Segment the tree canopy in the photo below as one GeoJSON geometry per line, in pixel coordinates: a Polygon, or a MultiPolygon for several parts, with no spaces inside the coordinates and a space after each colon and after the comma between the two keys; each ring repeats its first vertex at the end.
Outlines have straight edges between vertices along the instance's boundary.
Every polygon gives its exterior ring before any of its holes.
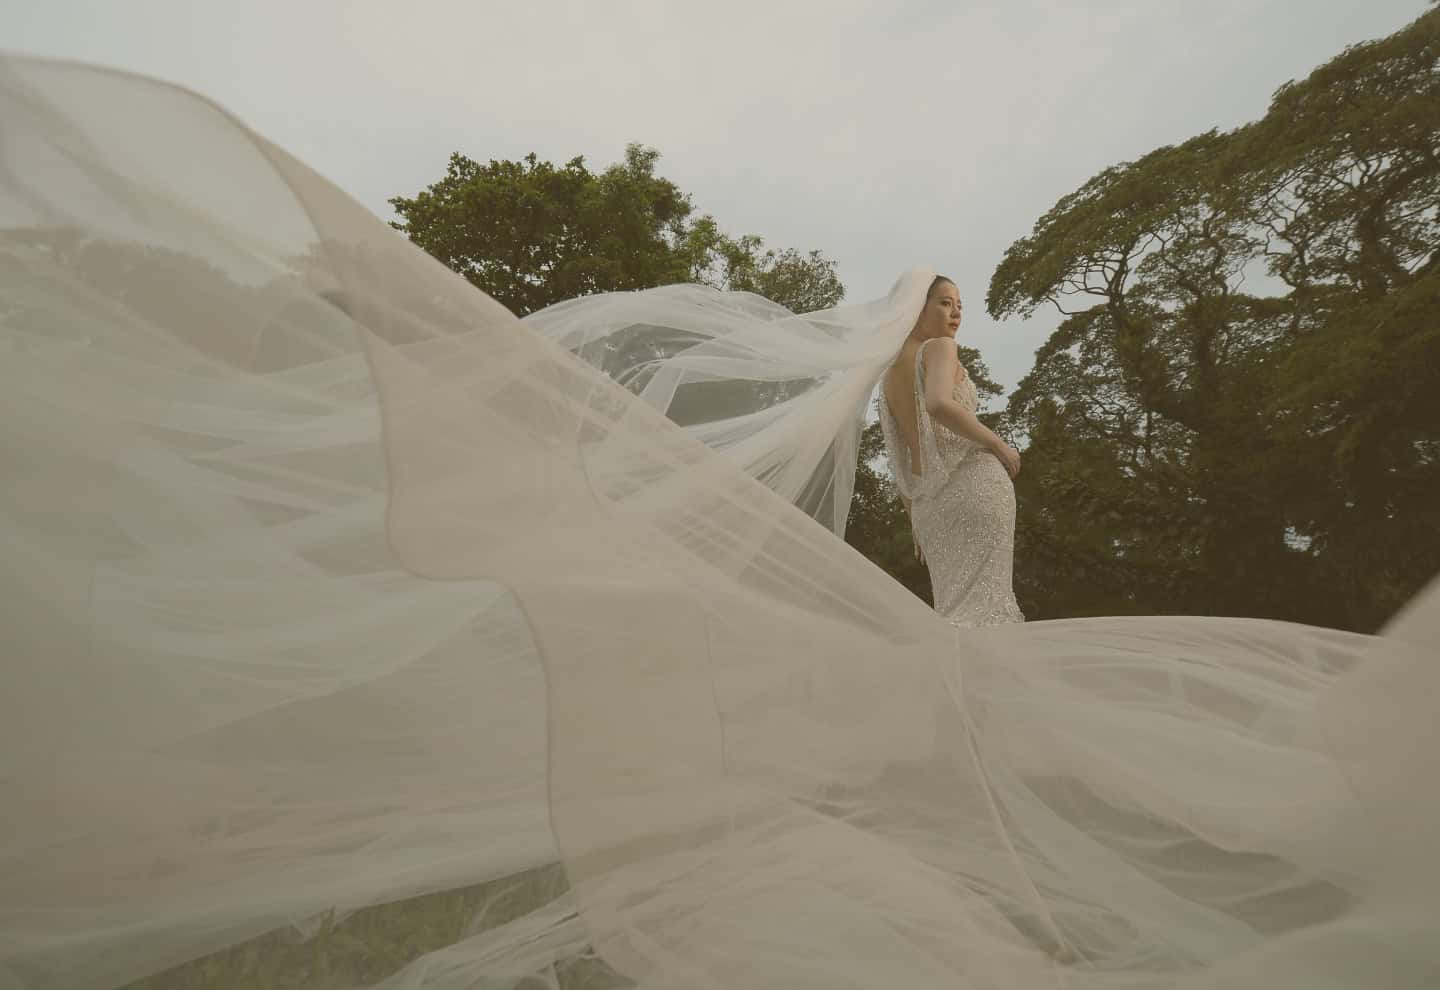
{"type": "Polygon", "coordinates": [[[659,151],[631,143],[623,161],[595,174],[579,156],[558,167],[531,154],[520,161],[492,160],[483,165],[457,152],[451,155],[445,175],[412,197],[396,196],[389,201],[403,221],[392,224],[422,248],[521,316],[565,299],[599,292],[633,290],[681,282],[698,282],[722,288],[756,292],[801,313],[835,306],[845,293],[832,262],[816,251],[767,249],[757,235],[728,236],[710,215],[695,216],[691,199],[671,181],[656,174],[659,151]]]}
{"type": "Polygon", "coordinates": [[[1224,134],[1213,131],[1101,172],[1042,216],[1030,235],[1013,243],[991,279],[986,306],[997,319],[1051,304],[1066,315],[1009,402],[1006,418],[1030,439],[1020,495],[1017,577],[1023,599],[1042,616],[1147,611],[1273,616],[1372,631],[1440,567],[1440,73],[1440,11],[1431,11],[1388,39],[1353,46],[1303,80],[1279,88],[1264,119],[1224,134]]]}

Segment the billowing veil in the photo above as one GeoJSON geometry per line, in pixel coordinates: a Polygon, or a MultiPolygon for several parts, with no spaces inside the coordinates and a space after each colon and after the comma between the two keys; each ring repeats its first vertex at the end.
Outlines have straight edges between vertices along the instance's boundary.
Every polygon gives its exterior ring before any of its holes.
{"type": "Polygon", "coordinates": [[[935,272],[918,268],[899,278],[886,298],[800,315],[750,292],[722,292],[702,285],[677,285],[631,293],[608,293],[566,301],[525,317],[522,325],[568,349],[615,379],[712,449],[722,451],[737,466],[843,537],[849,507],[866,403],[916,321],[935,272]]]}
{"type": "Polygon", "coordinates": [[[1083,619],[957,631],[835,536],[859,412],[922,276],[903,278],[889,300],[840,314],[842,325],[780,313],[760,300],[682,288],[644,297],[697,311],[710,331],[622,297],[566,305],[522,322],[408,243],[311,171],[198,96],[146,78],[12,57],[0,63],[0,639],[0,987],[112,987],[243,944],[168,985],[216,972],[237,985],[736,988],[1433,986],[1440,977],[1440,808],[1433,780],[1440,590],[1433,584],[1377,637],[1258,620],[1194,617],[1083,619]],[[461,921],[430,921],[441,891],[460,891],[461,921]]]}

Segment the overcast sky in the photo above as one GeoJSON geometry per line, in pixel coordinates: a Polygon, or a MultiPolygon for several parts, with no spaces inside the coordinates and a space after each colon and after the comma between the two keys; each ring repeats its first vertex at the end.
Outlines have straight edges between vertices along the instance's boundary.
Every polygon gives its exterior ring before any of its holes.
{"type": "Polygon", "coordinates": [[[611,0],[230,0],[0,0],[0,45],[11,51],[62,56],[127,68],[177,82],[211,96],[388,219],[390,196],[411,195],[441,176],[452,150],[479,160],[537,155],[558,162],[581,154],[597,170],[621,158],[627,142],[640,141],[661,151],[660,169],[730,233],[760,233],[771,247],[817,248],[836,261],[852,302],[882,295],[903,269],[925,263],[954,276],[968,304],[960,340],[979,347],[997,380],[1012,389],[1059,318],[1051,312],[995,325],[982,310],[985,287],[1004,250],[1058,200],[1103,168],[1215,127],[1228,129],[1262,116],[1274,89],[1336,55],[1348,44],[1389,35],[1425,11],[1425,0],[897,0],[646,2],[611,0]]]}

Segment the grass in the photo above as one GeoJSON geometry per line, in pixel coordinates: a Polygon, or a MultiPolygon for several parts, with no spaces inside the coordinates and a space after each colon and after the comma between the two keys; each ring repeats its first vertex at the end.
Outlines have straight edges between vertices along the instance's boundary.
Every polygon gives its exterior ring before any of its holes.
{"type": "MultiPolygon", "coordinates": [[[[320,928],[308,940],[293,929],[277,930],[125,985],[121,990],[347,990],[380,982],[419,957],[519,917],[560,895],[567,889],[563,871],[556,865],[477,885],[364,908],[337,922],[333,910],[322,917],[320,928]]],[[[557,985],[564,990],[619,990],[633,985],[589,953],[557,963],[519,985],[521,990],[550,990],[557,985]]]]}

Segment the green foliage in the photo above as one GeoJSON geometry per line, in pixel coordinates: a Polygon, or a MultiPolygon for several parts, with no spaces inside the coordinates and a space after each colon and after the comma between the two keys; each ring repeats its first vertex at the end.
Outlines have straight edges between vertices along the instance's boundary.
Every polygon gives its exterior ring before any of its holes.
{"type": "Polygon", "coordinates": [[[992,316],[1027,314],[1047,301],[1066,315],[1011,399],[1005,419],[1031,439],[1018,484],[1017,589],[1033,617],[1137,611],[1259,615],[1373,630],[1440,568],[1440,333],[1435,326],[1440,287],[1440,12],[1430,12],[1390,38],[1351,47],[1305,80],[1280,87],[1264,120],[1225,134],[1211,132],[1106,170],[1055,205],[997,266],[986,300],[992,316]],[[1276,289],[1264,295],[1245,290],[1262,272],[1276,289]]]}
{"type": "Polygon", "coordinates": [[[836,305],[844,294],[833,263],[816,252],[766,250],[759,236],[727,237],[709,215],[692,219],[693,203],[673,182],[655,174],[659,152],[631,143],[622,162],[595,174],[579,156],[558,167],[531,154],[519,162],[494,159],[484,166],[456,152],[450,158],[445,176],[413,197],[395,197],[389,201],[404,221],[392,224],[423,249],[521,316],[563,300],[598,292],[634,290],[681,282],[700,282],[722,288],[753,291],[800,313],[836,305]]]}
{"type": "MultiPolygon", "coordinates": [[[[362,909],[339,920],[331,910],[320,917],[314,931],[306,938],[293,929],[276,930],[219,952],[125,985],[121,990],[340,990],[377,983],[423,955],[507,923],[562,896],[568,887],[562,870],[557,864],[458,890],[444,891],[362,909]]],[[[587,951],[556,962],[536,977],[534,985],[572,990],[620,990],[633,985],[587,951]]]]}
{"type": "Polygon", "coordinates": [[[693,266],[685,251],[691,203],[674,184],[653,174],[658,152],[633,144],[627,147],[625,161],[593,174],[578,156],[559,168],[530,154],[521,162],[492,160],[484,166],[458,153],[452,154],[444,177],[412,198],[396,197],[389,201],[405,222],[393,224],[425,250],[514,311],[522,315],[567,298],[602,291],[635,289],[687,280],[693,266]]]}
{"type": "MultiPolygon", "coordinates": [[[[831,308],[844,298],[844,288],[835,271],[835,262],[825,259],[818,250],[804,254],[794,249],[779,251],[763,249],[763,240],[753,234],[731,239],[716,232],[709,244],[710,262],[706,270],[696,272],[696,280],[725,289],[752,292],[779,303],[794,312],[805,313],[831,308]]],[[[697,227],[707,225],[714,232],[713,221],[706,217],[697,227]]]]}

